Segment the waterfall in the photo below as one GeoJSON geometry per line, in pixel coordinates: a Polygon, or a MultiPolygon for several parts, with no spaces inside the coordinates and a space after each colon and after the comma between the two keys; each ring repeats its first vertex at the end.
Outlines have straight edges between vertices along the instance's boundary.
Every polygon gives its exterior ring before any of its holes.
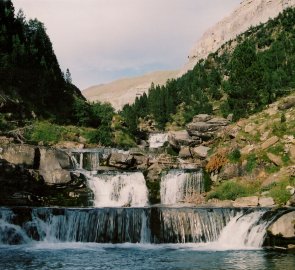
{"type": "Polygon", "coordinates": [[[179,202],[183,202],[191,200],[195,196],[204,192],[204,187],[203,174],[202,170],[196,171],[172,170],[162,177],[161,182],[161,187],[160,191],[161,199],[161,203],[167,205],[178,204],[179,202]]]}
{"type": "Polygon", "coordinates": [[[109,172],[101,174],[93,175],[88,175],[88,183],[90,187],[94,194],[94,206],[99,207],[108,207],[137,206],[135,207],[146,206],[148,203],[148,191],[146,185],[145,178],[141,172],[126,172],[122,173],[118,172],[109,172]]]}
{"type": "Polygon", "coordinates": [[[167,143],[168,138],[168,134],[166,133],[154,133],[149,135],[149,141],[148,139],[149,145],[149,147],[154,149],[159,148],[163,146],[166,141],[167,143]]]}
{"type": "Polygon", "coordinates": [[[172,208],[160,208],[160,214],[161,234],[159,237],[160,242],[177,243],[203,243],[212,242],[218,239],[221,231],[235,214],[235,211],[231,209],[210,209],[208,212],[208,209],[189,208],[176,210],[172,208]]]}
{"type": "Polygon", "coordinates": [[[75,169],[91,171],[97,171],[99,168],[102,162],[106,160],[109,156],[115,149],[107,148],[94,148],[92,149],[72,149],[70,152],[71,156],[75,169]]]}
{"type": "Polygon", "coordinates": [[[227,225],[222,232],[217,242],[217,244],[219,247],[235,249],[258,248],[262,246],[266,233],[266,229],[273,220],[274,217],[269,219],[263,219],[264,214],[268,211],[265,209],[261,209],[245,214],[241,213],[235,216],[227,225]],[[232,236],[234,231],[234,237],[232,236]]]}
{"type": "Polygon", "coordinates": [[[287,210],[275,211],[263,209],[207,208],[167,208],[163,207],[139,208],[88,208],[78,209],[56,208],[40,208],[18,207],[16,208],[0,208],[0,244],[23,244],[33,242],[46,242],[50,243],[65,242],[130,243],[140,243],[144,244],[151,243],[157,244],[166,243],[195,243],[197,247],[203,247],[216,250],[241,249],[258,248],[262,246],[266,233],[266,229],[276,218],[287,210]]]}

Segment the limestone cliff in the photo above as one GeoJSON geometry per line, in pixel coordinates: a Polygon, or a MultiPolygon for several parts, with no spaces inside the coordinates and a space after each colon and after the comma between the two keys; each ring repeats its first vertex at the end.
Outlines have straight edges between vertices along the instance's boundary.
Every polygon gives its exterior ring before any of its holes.
{"type": "Polygon", "coordinates": [[[246,31],[250,26],[254,26],[267,21],[268,19],[276,17],[280,12],[289,7],[295,6],[295,0],[245,0],[241,2],[239,7],[228,16],[204,33],[200,40],[196,44],[191,51],[188,63],[183,68],[180,73],[181,75],[192,69],[200,59],[205,58],[211,53],[214,52],[226,42],[234,38],[238,35],[246,31]]]}

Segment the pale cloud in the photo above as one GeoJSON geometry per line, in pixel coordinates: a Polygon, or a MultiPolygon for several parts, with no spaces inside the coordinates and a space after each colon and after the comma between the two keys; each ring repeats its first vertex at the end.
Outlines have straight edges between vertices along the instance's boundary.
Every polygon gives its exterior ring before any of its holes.
{"type": "Polygon", "coordinates": [[[179,69],[184,63],[191,48],[206,29],[231,12],[239,4],[240,0],[103,0],[13,0],[16,9],[22,8],[28,18],[37,18],[45,24],[62,69],[69,68],[72,74],[73,81],[82,89],[91,85],[102,83],[124,76],[131,76],[162,69],[179,69]]]}

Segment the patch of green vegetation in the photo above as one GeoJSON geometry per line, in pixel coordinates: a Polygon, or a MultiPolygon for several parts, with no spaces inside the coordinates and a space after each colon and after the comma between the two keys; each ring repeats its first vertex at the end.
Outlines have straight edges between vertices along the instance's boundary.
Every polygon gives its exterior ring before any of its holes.
{"type": "Polygon", "coordinates": [[[212,191],[208,193],[207,199],[218,198],[216,199],[225,200],[234,200],[239,197],[249,196],[253,195],[259,190],[259,186],[258,183],[249,183],[247,184],[243,183],[239,183],[235,181],[226,181],[221,184],[212,191]]]}
{"type": "Polygon", "coordinates": [[[235,149],[231,152],[229,153],[228,158],[231,161],[229,162],[235,163],[239,162],[241,157],[241,153],[239,149],[237,148],[235,149]]]}
{"type": "Polygon", "coordinates": [[[273,183],[270,185],[260,190],[263,191],[269,191],[269,195],[273,198],[276,203],[280,205],[284,205],[289,200],[291,196],[290,192],[285,188],[288,186],[294,186],[295,184],[295,177],[292,177],[290,178],[279,182],[273,183]]]}
{"type": "Polygon", "coordinates": [[[254,172],[253,171],[257,166],[257,158],[255,154],[250,154],[247,158],[247,163],[245,168],[248,173],[254,172]]]}
{"type": "Polygon", "coordinates": [[[275,164],[270,164],[266,166],[265,169],[268,174],[271,174],[279,171],[280,169],[279,167],[274,165],[275,164]]]}
{"type": "Polygon", "coordinates": [[[208,172],[207,171],[203,171],[204,187],[205,192],[207,192],[211,190],[212,185],[212,181],[210,176],[208,172]]]}
{"type": "Polygon", "coordinates": [[[135,147],[136,146],[136,142],[135,141],[131,135],[125,131],[121,130],[118,130],[114,132],[114,144],[120,147],[127,148],[131,147],[135,147]]]}

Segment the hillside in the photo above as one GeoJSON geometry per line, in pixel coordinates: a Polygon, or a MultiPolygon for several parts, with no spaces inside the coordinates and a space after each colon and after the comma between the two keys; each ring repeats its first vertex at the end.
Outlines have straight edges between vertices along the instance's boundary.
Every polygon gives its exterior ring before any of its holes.
{"type": "Polygon", "coordinates": [[[197,64],[200,59],[205,58],[211,53],[215,52],[222,45],[228,41],[235,38],[238,35],[246,31],[251,26],[255,26],[261,23],[264,23],[270,19],[275,17],[286,8],[291,7],[295,5],[295,0],[245,0],[241,2],[239,7],[228,16],[206,31],[199,41],[194,46],[189,55],[189,60],[181,71],[181,75],[192,69],[197,64]]]}
{"type": "Polygon", "coordinates": [[[142,95],[145,91],[146,93],[154,81],[155,84],[164,85],[169,78],[175,78],[178,72],[179,71],[157,71],[141,76],[121,79],[110,83],[96,86],[93,86],[83,90],[82,94],[86,97],[87,100],[91,101],[110,102],[115,109],[118,110],[122,109],[125,104],[129,104],[134,103],[136,96],[142,95]]]}
{"type": "Polygon", "coordinates": [[[199,61],[192,71],[175,80],[171,80],[164,86],[151,87],[148,94],[136,99],[135,103],[124,107],[122,114],[131,131],[136,133],[135,127],[141,119],[154,120],[159,129],[180,128],[192,120],[193,116],[200,113],[213,113],[225,116],[232,113],[235,120],[248,116],[261,110],[278,98],[294,91],[295,85],[294,78],[295,68],[294,64],[295,52],[295,33],[294,29],[295,15],[295,9],[288,8],[277,17],[256,27],[252,27],[235,39],[226,43],[217,51],[209,55],[207,59],[199,61]]]}
{"type": "Polygon", "coordinates": [[[109,102],[117,109],[121,109],[123,105],[132,103],[135,99],[137,94],[148,91],[147,86],[149,87],[151,83],[162,85],[169,79],[180,77],[195,66],[201,58],[206,58],[210,53],[214,53],[222,45],[228,41],[236,38],[236,36],[246,31],[251,26],[255,26],[260,23],[264,23],[270,18],[274,18],[282,11],[287,8],[295,5],[295,0],[245,0],[241,2],[239,7],[228,16],[208,30],[204,34],[193,47],[189,55],[189,60],[181,70],[172,73],[163,71],[159,73],[157,72],[145,75],[141,77],[122,79],[108,84],[90,87],[81,93],[90,101],[96,101],[109,102]]]}
{"type": "Polygon", "coordinates": [[[50,39],[47,34],[45,26],[36,19],[27,21],[23,12],[21,11],[16,15],[11,1],[0,1],[0,99],[1,105],[0,109],[1,121],[22,121],[37,118],[54,119],[61,122],[71,122],[71,117],[73,113],[73,107],[76,99],[84,100],[79,89],[71,83],[71,78],[69,70],[65,75],[61,70],[52,46],[50,39]]]}

